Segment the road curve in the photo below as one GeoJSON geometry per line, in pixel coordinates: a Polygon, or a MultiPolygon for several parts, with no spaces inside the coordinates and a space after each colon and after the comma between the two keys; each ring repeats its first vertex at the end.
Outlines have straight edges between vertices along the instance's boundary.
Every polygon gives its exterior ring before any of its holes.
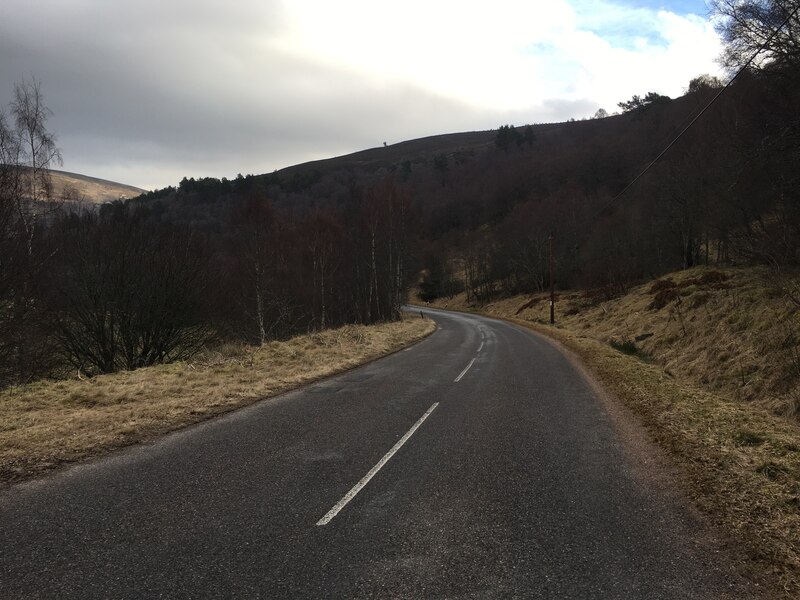
{"type": "Polygon", "coordinates": [[[632,467],[625,445],[590,385],[552,344],[514,325],[482,317],[423,309],[440,330],[414,347],[347,373],[174,434],[3,492],[0,496],[0,598],[624,598],[689,598],[736,597],[737,591],[717,557],[707,557],[692,516],[662,496],[632,467]]]}

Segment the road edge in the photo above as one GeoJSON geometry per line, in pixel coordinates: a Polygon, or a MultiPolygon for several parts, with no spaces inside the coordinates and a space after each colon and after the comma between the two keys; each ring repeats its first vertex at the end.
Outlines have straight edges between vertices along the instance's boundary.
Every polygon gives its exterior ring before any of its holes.
{"type": "Polygon", "coordinates": [[[416,339],[354,365],[350,365],[331,373],[310,379],[298,385],[280,390],[273,394],[244,399],[238,404],[219,407],[218,411],[199,414],[189,423],[179,424],[174,427],[166,425],[164,430],[148,434],[136,439],[98,448],[97,451],[72,460],[62,460],[45,468],[32,471],[14,479],[0,480],[0,499],[18,487],[39,484],[50,478],[63,475],[74,469],[86,466],[137,449],[157,444],[169,436],[189,432],[194,429],[204,426],[217,419],[228,417],[236,412],[246,410],[261,403],[275,401],[285,396],[292,394],[397,354],[425,341],[439,330],[438,324],[434,323],[433,329],[416,339]]]}
{"type": "MultiPolygon", "coordinates": [[[[587,365],[580,353],[568,346],[544,325],[523,320],[494,315],[481,310],[470,311],[435,307],[426,308],[481,317],[509,324],[549,345],[561,354],[574,368],[594,393],[611,422],[615,432],[619,437],[623,451],[630,462],[635,480],[641,484],[645,483],[666,498],[665,505],[676,510],[675,515],[686,528],[700,528],[702,535],[694,537],[699,555],[722,556],[729,567],[719,572],[731,582],[730,595],[726,594],[720,598],[746,598],[781,599],[786,598],[781,589],[759,572],[754,572],[740,541],[710,514],[702,510],[695,500],[695,495],[687,482],[692,478],[658,441],[641,417],[606,385],[601,376],[587,365]]],[[[414,306],[415,309],[424,311],[426,307],[414,306]]]]}

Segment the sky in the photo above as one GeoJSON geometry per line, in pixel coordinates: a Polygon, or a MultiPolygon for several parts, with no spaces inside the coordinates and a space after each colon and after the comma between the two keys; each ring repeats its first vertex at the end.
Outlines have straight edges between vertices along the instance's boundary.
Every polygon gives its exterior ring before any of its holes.
{"type": "Polygon", "coordinates": [[[722,75],[716,60],[722,50],[704,0],[227,0],[4,0],[0,28],[0,108],[11,102],[15,82],[36,78],[53,113],[47,127],[56,134],[64,159],[63,169],[149,189],[177,184],[182,177],[234,177],[239,173],[265,173],[291,165],[440,133],[492,129],[504,124],[544,123],[591,116],[601,107],[613,113],[618,102],[652,90],[673,97],[681,95],[692,77],[706,73],[722,75]]]}

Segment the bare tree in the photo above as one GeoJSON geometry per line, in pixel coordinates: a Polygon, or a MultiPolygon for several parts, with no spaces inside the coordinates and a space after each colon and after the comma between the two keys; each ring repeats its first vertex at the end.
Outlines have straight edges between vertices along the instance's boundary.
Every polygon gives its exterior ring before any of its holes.
{"type": "Polygon", "coordinates": [[[55,136],[47,130],[47,120],[52,114],[45,104],[40,85],[36,80],[16,84],[14,98],[9,105],[8,117],[0,113],[0,247],[0,354],[6,373],[15,372],[14,377],[24,379],[30,376],[36,362],[31,353],[33,338],[32,324],[37,308],[33,299],[35,283],[42,268],[46,253],[35,247],[38,220],[44,212],[42,203],[53,198],[49,170],[52,162],[61,163],[61,154],[55,143],[55,136]],[[12,362],[9,357],[13,357],[14,368],[8,367],[12,362]]]}
{"type": "Polygon", "coordinates": [[[703,74],[691,79],[685,91],[686,94],[692,94],[717,91],[724,86],[723,82],[718,77],[708,74],[703,74]]]}
{"type": "Polygon", "coordinates": [[[13,235],[13,229],[16,193],[15,186],[18,181],[15,172],[15,166],[18,155],[18,141],[13,130],[9,127],[4,113],[0,110],[0,244],[5,251],[0,253],[0,298],[9,284],[10,272],[9,256],[8,251],[13,235]]]}
{"type": "Polygon", "coordinates": [[[719,19],[718,30],[726,46],[721,59],[724,66],[732,72],[744,66],[752,56],[756,55],[751,68],[763,69],[774,63],[788,67],[800,65],[800,21],[795,13],[800,5],[800,0],[714,0],[711,4],[713,11],[719,19]],[[781,30],[775,33],[788,17],[788,20],[781,30]],[[795,17],[789,18],[794,13],[795,17]]]}
{"type": "Polygon", "coordinates": [[[314,328],[324,329],[330,325],[329,313],[330,307],[330,297],[340,261],[335,250],[340,246],[343,235],[341,227],[333,215],[320,211],[316,211],[306,220],[307,250],[311,265],[312,289],[312,319],[314,328]]]}
{"type": "Polygon", "coordinates": [[[368,266],[369,278],[366,321],[371,322],[398,318],[408,277],[406,260],[409,247],[409,233],[411,217],[410,197],[393,179],[389,178],[371,187],[367,191],[361,207],[363,225],[365,229],[368,247],[362,249],[363,254],[368,257],[368,266]]]}
{"type": "Polygon", "coordinates": [[[0,384],[12,376],[11,361],[13,354],[12,334],[12,308],[16,281],[15,240],[15,199],[17,195],[15,189],[17,181],[14,164],[18,155],[18,146],[15,132],[9,126],[4,113],[0,110],[0,384]]]}
{"type": "Polygon", "coordinates": [[[238,274],[237,285],[241,289],[239,302],[246,321],[244,332],[245,337],[262,345],[269,340],[287,334],[293,325],[293,302],[286,277],[282,277],[282,271],[286,270],[286,255],[294,249],[291,239],[287,240],[281,221],[274,212],[266,198],[251,192],[232,212],[232,220],[235,236],[232,247],[238,274]]]}
{"type": "Polygon", "coordinates": [[[53,112],[45,105],[40,83],[35,80],[24,81],[15,85],[15,96],[10,106],[11,112],[16,128],[15,134],[17,155],[15,164],[19,179],[16,203],[17,213],[25,234],[28,253],[32,255],[32,246],[38,217],[42,211],[38,204],[52,200],[52,184],[50,176],[50,170],[52,163],[63,164],[62,157],[54,135],[47,130],[46,123],[53,112]]]}
{"type": "Polygon", "coordinates": [[[211,331],[204,317],[203,302],[208,285],[207,255],[203,242],[188,231],[148,221],[144,215],[120,206],[101,215],[88,214],[65,219],[56,232],[61,240],[54,277],[58,293],[51,292],[49,301],[52,311],[51,328],[64,356],[75,368],[90,373],[107,373],[122,369],[129,370],[191,357],[210,339],[211,331]]]}

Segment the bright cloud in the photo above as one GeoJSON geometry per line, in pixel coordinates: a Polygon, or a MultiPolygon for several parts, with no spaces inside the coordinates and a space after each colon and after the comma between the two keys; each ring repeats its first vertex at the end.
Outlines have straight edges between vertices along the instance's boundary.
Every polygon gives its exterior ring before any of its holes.
{"type": "Polygon", "coordinates": [[[455,98],[486,110],[516,112],[537,107],[547,99],[586,100],[611,107],[633,94],[653,90],[673,96],[681,94],[691,76],[719,70],[714,61],[720,50],[719,39],[709,22],[695,15],[679,15],[668,11],[638,8],[597,0],[591,2],[499,0],[490,3],[480,0],[405,1],[402,5],[366,0],[294,0],[284,5],[288,26],[279,42],[280,47],[295,54],[334,65],[347,65],[369,78],[412,82],[445,97],[455,98]]]}

